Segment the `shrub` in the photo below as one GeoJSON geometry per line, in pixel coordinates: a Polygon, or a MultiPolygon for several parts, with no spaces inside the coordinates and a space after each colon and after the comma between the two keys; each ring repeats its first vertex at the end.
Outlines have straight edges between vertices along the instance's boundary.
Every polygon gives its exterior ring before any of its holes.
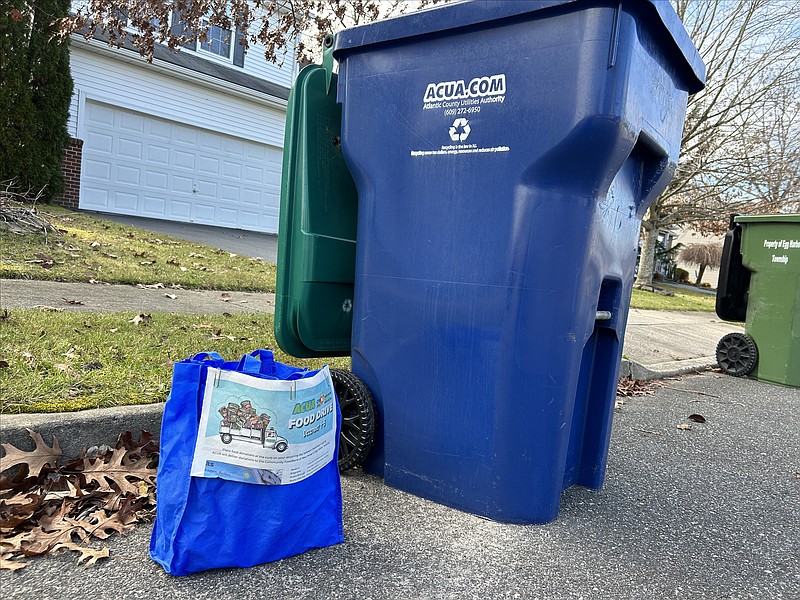
{"type": "Polygon", "coordinates": [[[674,280],[681,283],[688,283],[689,279],[689,273],[687,270],[677,267],[674,271],[674,280]]]}

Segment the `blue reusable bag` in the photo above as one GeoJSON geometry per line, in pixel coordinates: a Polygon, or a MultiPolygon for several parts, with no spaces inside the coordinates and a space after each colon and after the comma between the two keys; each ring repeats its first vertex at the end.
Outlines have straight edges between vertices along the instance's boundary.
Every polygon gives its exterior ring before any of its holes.
{"type": "MultiPolygon", "coordinates": [[[[165,404],[160,441],[160,458],[157,476],[157,511],[149,549],[151,558],[162,566],[167,573],[180,576],[212,568],[247,567],[299,554],[309,549],[323,547],[343,542],[342,499],[337,460],[341,415],[335,397],[335,447],[332,460],[301,481],[280,485],[263,485],[219,478],[197,477],[191,475],[204,398],[211,381],[209,374],[217,377],[221,374],[248,385],[263,386],[265,380],[297,380],[313,377],[320,371],[308,371],[275,362],[270,351],[258,350],[236,362],[226,362],[217,353],[202,353],[175,364],[171,392],[165,404]]],[[[280,398],[288,406],[296,397],[280,398]]]]}

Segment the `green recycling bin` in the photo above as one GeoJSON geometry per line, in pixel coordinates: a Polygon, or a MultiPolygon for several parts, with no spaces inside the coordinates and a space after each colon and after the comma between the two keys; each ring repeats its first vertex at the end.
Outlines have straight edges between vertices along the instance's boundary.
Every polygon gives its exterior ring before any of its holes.
{"type": "Polygon", "coordinates": [[[717,314],[725,320],[745,320],[745,334],[733,333],[722,337],[717,348],[717,361],[725,372],[736,376],[749,375],[760,380],[800,388],[800,214],[778,215],[736,216],[726,237],[717,296],[717,314]]]}

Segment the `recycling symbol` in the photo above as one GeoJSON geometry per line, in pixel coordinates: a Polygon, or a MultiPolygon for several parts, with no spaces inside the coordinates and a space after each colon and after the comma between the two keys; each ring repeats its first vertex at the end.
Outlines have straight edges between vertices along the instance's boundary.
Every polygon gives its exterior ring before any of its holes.
{"type": "Polygon", "coordinates": [[[471,130],[468,119],[462,118],[456,118],[453,123],[453,124],[449,129],[449,134],[452,141],[456,142],[460,141],[462,142],[466,140],[470,134],[471,130]]]}

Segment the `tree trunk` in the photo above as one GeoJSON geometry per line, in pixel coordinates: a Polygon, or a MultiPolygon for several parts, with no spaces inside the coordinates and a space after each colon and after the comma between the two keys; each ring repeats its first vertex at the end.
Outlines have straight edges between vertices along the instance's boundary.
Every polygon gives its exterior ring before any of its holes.
{"type": "Polygon", "coordinates": [[[700,286],[703,275],[707,265],[704,264],[700,264],[698,270],[697,278],[695,284],[695,285],[700,286]]]}
{"type": "Polygon", "coordinates": [[[635,283],[636,287],[652,286],[654,269],[656,241],[658,229],[649,222],[644,220],[643,225],[644,233],[640,255],[639,266],[635,283]]]}

